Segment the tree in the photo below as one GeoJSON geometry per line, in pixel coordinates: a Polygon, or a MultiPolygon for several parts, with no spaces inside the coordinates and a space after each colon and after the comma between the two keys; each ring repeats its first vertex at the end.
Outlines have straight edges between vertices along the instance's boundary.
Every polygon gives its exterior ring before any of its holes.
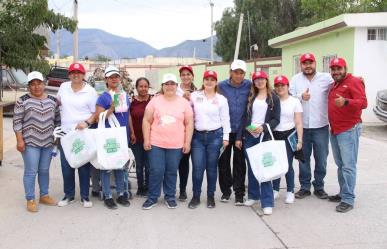
{"type": "Polygon", "coordinates": [[[106,56],[101,54],[97,54],[94,59],[95,60],[101,62],[109,62],[111,59],[106,56]]]}
{"type": "Polygon", "coordinates": [[[71,19],[59,14],[54,13],[53,10],[49,10],[47,0],[3,0],[0,4],[0,64],[18,68],[28,68],[32,70],[39,70],[43,72],[47,72],[49,68],[48,63],[39,56],[40,50],[47,41],[44,36],[34,33],[36,29],[41,27],[46,28],[54,32],[59,29],[64,28],[73,33],[76,27],[76,22],[71,19]]]}

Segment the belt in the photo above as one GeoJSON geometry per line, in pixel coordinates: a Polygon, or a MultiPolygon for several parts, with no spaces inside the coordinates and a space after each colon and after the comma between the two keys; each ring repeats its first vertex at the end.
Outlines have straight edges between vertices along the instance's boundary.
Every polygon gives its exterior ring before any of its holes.
{"type": "Polygon", "coordinates": [[[222,128],[217,128],[219,129],[211,130],[204,130],[200,131],[195,129],[195,132],[202,133],[213,133],[219,130],[220,129],[222,128]]]}

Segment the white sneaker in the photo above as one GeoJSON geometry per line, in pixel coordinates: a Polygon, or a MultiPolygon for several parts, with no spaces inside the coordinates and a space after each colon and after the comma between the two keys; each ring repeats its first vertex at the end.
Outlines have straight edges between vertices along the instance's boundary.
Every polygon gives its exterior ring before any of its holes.
{"type": "Polygon", "coordinates": [[[294,203],[295,197],[294,193],[290,192],[287,192],[286,198],[285,201],[286,204],[290,204],[294,203]]]}
{"type": "Polygon", "coordinates": [[[258,200],[248,199],[243,203],[245,207],[246,206],[251,206],[257,203],[259,203],[259,201],[258,200]]]}
{"type": "Polygon", "coordinates": [[[279,191],[273,190],[274,201],[275,200],[279,198],[279,191]]]}
{"type": "Polygon", "coordinates": [[[65,196],[62,200],[57,203],[57,204],[59,207],[63,207],[75,202],[74,197],[70,198],[66,197],[65,196]]]}
{"type": "Polygon", "coordinates": [[[91,201],[87,198],[88,199],[83,199],[81,200],[81,204],[83,204],[83,207],[86,208],[91,208],[93,205],[91,201]]]}
{"type": "Polygon", "coordinates": [[[263,211],[264,215],[271,215],[273,211],[272,212],[272,207],[265,207],[267,208],[263,208],[263,211]]]}

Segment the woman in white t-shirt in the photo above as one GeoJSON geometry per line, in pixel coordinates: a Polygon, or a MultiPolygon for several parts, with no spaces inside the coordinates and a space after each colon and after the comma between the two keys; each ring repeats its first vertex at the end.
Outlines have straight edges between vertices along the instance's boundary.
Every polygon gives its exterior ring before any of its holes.
{"type": "MultiPolygon", "coordinates": [[[[287,193],[285,203],[289,204],[294,202],[294,170],[292,165],[293,163],[294,152],[289,142],[288,137],[296,130],[297,143],[295,147],[296,150],[301,150],[302,146],[303,126],[302,118],[302,114],[303,110],[300,101],[296,98],[289,95],[289,83],[288,79],[284,76],[277,76],[274,81],[275,91],[280,98],[281,108],[280,124],[276,127],[273,133],[276,140],[285,140],[288,160],[289,169],[285,176],[287,185],[287,193]]],[[[279,197],[280,178],[273,181],[274,200],[279,197]]]]}
{"type": "Polygon", "coordinates": [[[192,157],[192,171],[193,193],[193,197],[188,206],[192,209],[196,208],[200,203],[201,188],[205,170],[207,178],[207,208],[215,208],[215,202],[214,195],[216,187],[217,177],[217,164],[221,148],[227,147],[229,142],[229,134],[231,131],[230,124],[229,109],[227,99],[223,96],[217,93],[217,75],[215,71],[204,71],[203,80],[203,85],[201,89],[191,94],[191,101],[194,111],[194,124],[195,130],[193,136],[191,145],[192,157]]]}

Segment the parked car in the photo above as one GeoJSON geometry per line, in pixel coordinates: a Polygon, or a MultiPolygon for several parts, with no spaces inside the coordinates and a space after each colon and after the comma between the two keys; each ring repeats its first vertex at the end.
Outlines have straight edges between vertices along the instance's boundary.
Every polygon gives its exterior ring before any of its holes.
{"type": "Polygon", "coordinates": [[[373,109],[374,112],[378,119],[379,119],[382,121],[387,122],[387,89],[383,90],[381,90],[377,92],[376,103],[375,107],[373,109]]]}
{"type": "Polygon", "coordinates": [[[27,76],[23,70],[19,69],[4,67],[1,68],[2,84],[2,89],[12,89],[27,88],[28,83],[27,80],[27,76]]]}
{"type": "Polygon", "coordinates": [[[47,78],[47,85],[50,87],[58,87],[64,82],[69,81],[68,73],[68,69],[64,67],[55,66],[53,67],[52,67],[49,73],[46,78],[47,78]]]}

